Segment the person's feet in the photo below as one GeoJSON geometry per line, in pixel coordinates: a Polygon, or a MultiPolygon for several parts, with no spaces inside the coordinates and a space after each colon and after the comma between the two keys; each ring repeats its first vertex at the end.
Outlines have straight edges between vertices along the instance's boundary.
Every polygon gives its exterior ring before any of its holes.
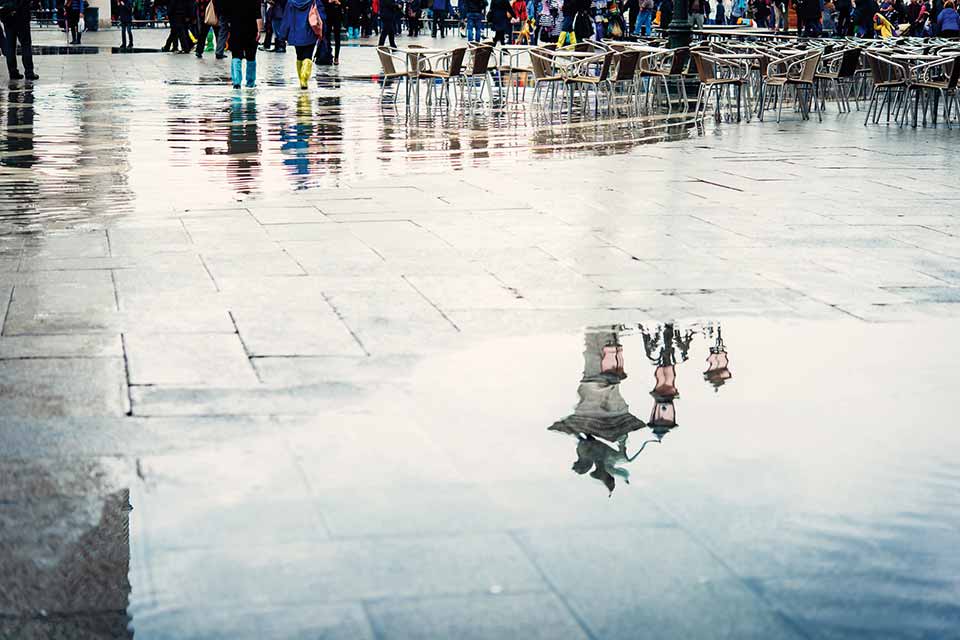
{"type": "Polygon", "coordinates": [[[20,80],[24,78],[24,75],[22,74],[18,71],[14,70],[14,71],[10,72],[9,76],[11,80],[20,80]]]}
{"type": "Polygon", "coordinates": [[[216,54],[215,57],[217,60],[221,60],[226,58],[226,55],[222,54],[216,54]]]}
{"type": "Polygon", "coordinates": [[[335,65],[339,65],[339,60],[338,58],[334,58],[333,63],[335,65]]]}
{"type": "Polygon", "coordinates": [[[30,72],[26,73],[26,79],[33,81],[38,80],[39,80],[39,75],[34,72],[30,72]]]}

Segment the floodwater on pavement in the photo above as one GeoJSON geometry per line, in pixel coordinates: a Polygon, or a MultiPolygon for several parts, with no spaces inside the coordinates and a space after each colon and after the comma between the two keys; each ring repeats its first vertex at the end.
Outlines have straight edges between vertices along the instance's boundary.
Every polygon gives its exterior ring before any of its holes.
{"type": "Polygon", "coordinates": [[[14,462],[4,501],[4,579],[23,599],[6,605],[0,629],[9,633],[98,630],[103,638],[456,637],[637,638],[692,638],[955,638],[960,620],[960,471],[955,454],[960,438],[953,420],[957,341],[954,327],[738,320],[659,324],[624,320],[624,324],[593,326],[573,335],[520,332],[384,369],[364,400],[303,420],[277,420],[268,433],[227,437],[217,444],[127,460],[14,462]]]}
{"type": "MultiPolygon", "coordinates": [[[[0,225],[17,228],[54,224],[76,224],[143,210],[218,206],[310,188],[341,186],[359,178],[489,166],[493,163],[551,157],[623,153],[640,145],[690,136],[692,123],[683,117],[579,118],[569,122],[515,102],[506,108],[442,109],[422,107],[416,115],[389,100],[381,101],[377,76],[321,77],[309,93],[297,90],[281,70],[262,63],[257,90],[232,91],[222,70],[199,75],[199,81],[174,78],[156,82],[99,84],[95,82],[14,84],[0,92],[0,225]]],[[[79,56],[87,59],[123,56],[79,56]]],[[[142,61],[152,56],[133,56],[142,61]]]]}

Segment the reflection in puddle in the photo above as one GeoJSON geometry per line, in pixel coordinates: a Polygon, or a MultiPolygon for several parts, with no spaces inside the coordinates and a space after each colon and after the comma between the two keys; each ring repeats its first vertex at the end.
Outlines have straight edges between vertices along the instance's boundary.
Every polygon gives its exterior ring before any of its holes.
{"type": "Polygon", "coordinates": [[[322,78],[310,93],[295,92],[276,75],[283,70],[266,67],[261,89],[236,95],[219,76],[201,77],[199,83],[170,82],[133,85],[14,85],[0,92],[0,199],[5,203],[2,222],[21,228],[37,228],[46,223],[96,222],[104,217],[170,208],[225,207],[255,197],[270,197],[308,188],[333,187],[364,177],[487,166],[533,158],[592,156],[627,152],[637,146],[688,137],[694,129],[686,119],[661,116],[604,121],[591,118],[569,122],[520,104],[469,111],[423,110],[416,118],[380,101],[376,82],[322,78]]]}
{"type": "Polygon", "coordinates": [[[679,398],[676,366],[688,360],[691,343],[699,332],[705,339],[716,340],[710,348],[704,379],[717,390],[732,377],[720,326],[708,325],[700,329],[689,328],[682,331],[670,322],[651,331],[643,326],[616,325],[590,328],[585,334],[584,369],[578,391],[579,400],[573,414],[553,424],[549,429],[574,435],[578,439],[577,458],[572,469],[579,474],[587,474],[603,483],[611,496],[618,478],[629,484],[630,471],[617,465],[633,462],[649,443],[660,443],[665,435],[677,427],[675,400],[679,398]],[[632,414],[620,391],[620,383],[628,377],[624,367],[624,350],[621,338],[637,334],[641,336],[646,357],[654,366],[653,406],[647,424],[632,414]],[[637,432],[652,435],[651,439],[644,439],[632,455],[628,453],[628,438],[637,432]],[[602,441],[617,445],[615,449],[602,441]]]}

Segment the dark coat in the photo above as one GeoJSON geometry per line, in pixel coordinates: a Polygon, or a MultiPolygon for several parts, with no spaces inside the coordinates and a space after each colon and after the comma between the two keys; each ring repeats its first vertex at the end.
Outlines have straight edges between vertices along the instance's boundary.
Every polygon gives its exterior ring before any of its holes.
{"type": "Polygon", "coordinates": [[[515,15],[511,6],[508,0],[492,0],[489,16],[490,20],[490,25],[493,30],[499,32],[506,32],[511,30],[511,18],[515,15]]]}

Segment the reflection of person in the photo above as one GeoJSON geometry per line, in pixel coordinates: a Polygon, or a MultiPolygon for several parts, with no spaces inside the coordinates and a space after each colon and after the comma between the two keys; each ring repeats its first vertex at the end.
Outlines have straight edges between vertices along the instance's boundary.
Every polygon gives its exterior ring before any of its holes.
{"type": "Polygon", "coordinates": [[[227,166],[228,180],[235,185],[236,190],[241,193],[251,193],[254,180],[259,174],[259,138],[257,112],[257,104],[253,94],[244,96],[236,95],[231,103],[230,122],[227,138],[227,153],[230,157],[227,166]]]}
{"type": "Polygon", "coordinates": [[[6,45],[5,52],[8,71],[10,79],[21,79],[25,77],[31,80],[40,79],[34,71],[30,22],[31,0],[16,0],[12,10],[6,9],[0,15],[5,33],[6,45]],[[18,41],[21,47],[21,52],[24,69],[24,75],[17,70],[16,53],[18,41]]]}
{"type": "Polygon", "coordinates": [[[618,467],[616,465],[627,460],[626,456],[622,453],[588,435],[584,437],[578,436],[579,440],[577,447],[577,459],[573,464],[572,469],[581,476],[589,471],[590,476],[602,482],[607,488],[611,496],[616,484],[614,476],[620,477],[629,485],[629,471],[618,467]]]}
{"type": "Polygon", "coordinates": [[[295,188],[306,188],[306,179],[310,172],[309,146],[313,131],[313,113],[309,95],[301,94],[297,103],[295,124],[282,127],[280,134],[281,142],[281,150],[284,156],[283,165],[288,168],[293,183],[295,188]]]}
{"type": "Polygon", "coordinates": [[[0,154],[0,165],[28,169],[34,166],[36,159],[34,152],[34,95],[32,90],[18,91],[11,90],[8,94],[6,103],[7,107],[6,117],[7,135],[3,136],[5,140],[5,147],[0,145],[0,150],[12,152],[8,154],[0,154]]]}

